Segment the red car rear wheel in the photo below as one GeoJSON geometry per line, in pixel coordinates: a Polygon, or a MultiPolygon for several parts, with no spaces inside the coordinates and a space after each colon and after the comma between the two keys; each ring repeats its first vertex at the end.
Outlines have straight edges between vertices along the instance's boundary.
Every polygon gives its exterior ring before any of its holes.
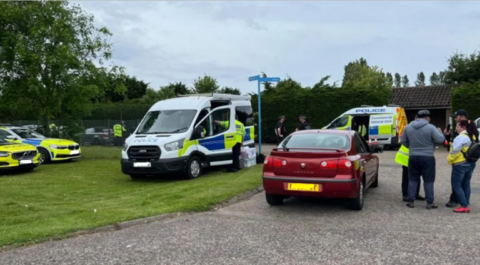
{"type": "Polygon", "coordinates": [[[278,206],[283,204],[284,198],[283,196],[279,195],[270,194],[266,193],[266,200],[269,205],[274,206],[278,206]]]}

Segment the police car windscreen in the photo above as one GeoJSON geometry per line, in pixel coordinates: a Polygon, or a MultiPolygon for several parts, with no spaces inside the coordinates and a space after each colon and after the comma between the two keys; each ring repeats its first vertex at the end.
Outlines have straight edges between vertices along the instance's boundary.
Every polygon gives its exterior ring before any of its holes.
{"type": "Polygon", "coordinates": [[[288,137],[279,145],[279,148],[301,148],[305,148],[305,150],[312,148],[320,150],[336,149],[349,150],[350,148],[350,141],[348,137],[344,135],[339,134],[327,133],[304,133],[300,134],[295,134],[288,137]]]}
{"type": "Polygon", "coordinates": [[[13,132],[19,136],[24,139],[31,138],[37,138],[35,139],[42,138],[46,138],[46,137],[35,131],[28,129],[12,129],[13,132]]]}
{"type": "Polygon", "coordinates": [[[179,133],[187,131],[191,124],[196,114],[197,110],[165,110],[161,111],[152,111],[148,113],[146,117],[142,122],[139,127],[137,134],[147,134],[170,133],[179,133]]]}

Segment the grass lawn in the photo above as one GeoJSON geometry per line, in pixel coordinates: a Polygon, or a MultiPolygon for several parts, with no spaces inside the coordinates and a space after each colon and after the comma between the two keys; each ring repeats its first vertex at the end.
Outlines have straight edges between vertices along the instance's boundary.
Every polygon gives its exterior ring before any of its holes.
{"type": "Polygon", "coordinates": [[[252,167],[233,174],[227,174],[222,171],[212,171],[197,179],[189,181],[176,178],[163,179],[159,178],[140,181],[133,181],[120,170],[120,148],[110,147],[82,147],[83,157],[80,161],[42,165],[30,173],[22,174],[0,175],[0,246],[11,245],[44,241],[53,238],[59,238],[71,232],[112,224],[117,222],[174,212],[199,211],[208,210],[215,204],[261,185],[261,166],[252,167]]]}

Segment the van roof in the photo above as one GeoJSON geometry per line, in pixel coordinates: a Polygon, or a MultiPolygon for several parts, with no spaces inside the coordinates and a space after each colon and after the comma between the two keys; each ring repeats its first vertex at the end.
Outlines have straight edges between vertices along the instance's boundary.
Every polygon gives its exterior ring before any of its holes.
{"type": "Polygon", "coordinates": [[[228,94],[206,93],[208,94],[195,94],[181,95],[175,98],[168,99],[159,101],[153,105],[150,109],[150,111],[155,110],[197,110],[205,105],[205,101],[220,100],[228,100],[240,103],[242,100],[246,104],[234,104],[237,105],[250,105],[251,96],[244,96],[228,94]]]}

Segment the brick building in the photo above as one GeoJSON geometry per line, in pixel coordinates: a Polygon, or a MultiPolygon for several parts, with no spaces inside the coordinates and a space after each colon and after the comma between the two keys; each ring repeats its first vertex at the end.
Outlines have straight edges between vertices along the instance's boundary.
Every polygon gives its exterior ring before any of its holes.
{"type": "Polygon", "coordinates": [[[426,109],[430,111],[432,115],[431,123],[437,127],[444,129],[447,125],[452,112],[451,105],[451,91],[453,87],[450,85],[442,85],[438,86],[425,86],[411,87],[393,88],[391,100],[390,104],[395,104],[401,106],[405,109],[408,121],[409,122],[413,120],[417,112],[422,109],[426,109]]]}

